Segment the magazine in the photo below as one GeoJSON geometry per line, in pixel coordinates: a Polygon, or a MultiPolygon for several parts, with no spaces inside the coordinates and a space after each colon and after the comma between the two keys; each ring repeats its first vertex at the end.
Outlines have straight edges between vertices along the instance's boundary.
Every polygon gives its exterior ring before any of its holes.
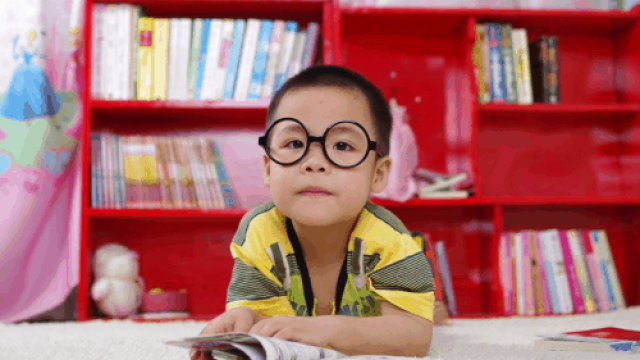
{"type": "Polygon", "coordinates": [[[169,341],[165,344],[203,351],[211,351],[212,359],[223,360],[314,360],[347,358],[351,360],[415,360],[415,357],[408,357],[377,355],[368,355],[348,356],[335,350],[267,337],[244,333],[226,333],[209,336],[187,338],[176,341],[169,341]]]}

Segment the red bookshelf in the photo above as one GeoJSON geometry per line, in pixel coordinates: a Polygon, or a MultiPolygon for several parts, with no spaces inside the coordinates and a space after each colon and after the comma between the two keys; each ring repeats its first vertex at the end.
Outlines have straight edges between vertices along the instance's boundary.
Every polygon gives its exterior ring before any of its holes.
{"type": "Polygon", "coordinates": [[[335,52],[337,64],[359,71],[376,83],[387,97],[395,97],[408,111],[412,128],[418,139],[420,165],[438,171],[446,172],[446,161],[467,160],[474,171],[476,195],[464,200],[411,200],[404,203],[377,201],[391,210],[411,229],[429,232],[433,239],[446,241],[459,317],[500,316],[504,315],[497,259],[499,237],[503,231],[582,228],[606,229],[628,306],[640,304],[638,254],[640,250],[637,226],[640,221],[640,182],[636,174],[640,174],[640,96],[640,84],[636,80],[640,67],[640,46],[634,39],[639,35],[638,8],[630,12],[460,9],[341,8],[334,15],[336,37],[335,52]],[[478,103],[471,53],[477,22],[510,22],[527,30],[530,42],[543,35],[557,35],[559,44],[561,103],[557,104],[507,105],[478,103]],[[447,140],[451,133],[457,134],[458,142],[447,140]]]}
{"type": "MultiPolygon", "coordinates": [[[[78,320],[83,321],[98,318],[90,293],[92,281],[92,256],[99,246],[112,242],[118,242],[140,253],[140,272],[147,288],[188,289],[190,319],[209,319],[224,311],[226,292],[233,264],[229,249],[230,242],[246,209],[202,210],[116,209],[94,209],[90,207],[90,163],[86,160],[83,164],[83,200],[80,255],[80,278],[78,290],[78,320]]],[[[83,103],[84,122],[82,152],[85,158],[90,158],[90,133],[106,129],[117,134],[169,134],[176,132],[219,130],[232,130],[237,131],[263,129],[269,101],[259,100],[242,102],[230,101],[110,101],[88,100],[83,103]]],[[[224,18],[251,18],[296,20],[304,29],[311,20],[320,24],[321,49],[318,55],[323,63],[333,63],[333,3],[328,0],[210,0],[162,1],[148,0],[116,1],[88,0],[85,15],[86,23],[84,37],[84,94],[90,94],[91,61],[92,5],[98,3],[112,4],[125,3],[140,5],[146,14],[155,17],[224,18]]]]}
{"type": "MultiPolygon", "coordinates": [[[[445,240],[460,317],[491,317],[504,315],[496,258],[500,232],[525,229],[568,228],[606,229],[628,306],[640,304],[639,230],[640,225],[640,125],[640,55],[638,9],[628,12],[456,9],[341,8],[337,0],[206,0],[167,1],[133,0],[152,16],[181,17],[284,18],[321,23],[323,63],[342,65],[362,73],[379,86],[387,97],[394,97],[409,110],[410,123],[418,139],[420,166],[445,172],[449,161],[467,162],[475,180],[476,195],[462,200],[410,200],[403,203],[378,199],[372,200],[397,214],[410,230],[428,232],[434,240],[445,240]],[[481,105],[477,103],[471,53],[476,23],[485,21],[508,22],[528,29],[529,41],[548,33],[559,37],[561,104],[481,105]],[[446,139],[453,131],[457,139],[452,143],[446,139]]],[[[223,311],[232,265],[229,244],[246,210],[151,210],[90,208],[90,162],[84,162],[80,284],[78,292],[78,320],[97,318],[89,292],[92,281],[91,258],[97,247],[116,240],[141,254],[141,274],[148,288],[188,289],[191,319],[208,319],[223,311]]],[[[190,102],[84,101],[85,124],[82,147],[83,157],[90,154],[88,138],[92,131],[106,129],[123,134],[225,129],[240,130],[263,130],[268,102],[190,102]]],[[[85,33],[85,94],[90,92],[91,23],[88,19],[85,33]]],[[[86,18],[91,20],[91,5],[99,1],[88,0],[86,18]]]]}

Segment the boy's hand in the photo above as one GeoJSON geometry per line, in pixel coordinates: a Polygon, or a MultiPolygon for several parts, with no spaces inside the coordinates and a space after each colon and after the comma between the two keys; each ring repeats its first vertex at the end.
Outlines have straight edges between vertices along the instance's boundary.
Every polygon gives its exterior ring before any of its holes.
{"type": "Polygon", "coordinates": [[[333,339],[337,336],[341,326],[341,321],[345,317],[331,316],[305,317],[289,316],[277,316],[272,318],[267,318],[258,322],[249,331],[250,333],[261,336],[270,337],[321,347],[329,346],[333,339]]]}
{"type": "MultiPolygon", "coordinates": [[[[252,309],[244,307],[240,307],[226,311],[208,323],[198,336],[207,336],[221,333],[238,332],[249,332],[252,326],[264,318],[256,314],[252,309]]],[[[212,360],[209,351],[204,352],[193,350],[190,353],[190,360],[212,360]]]]}

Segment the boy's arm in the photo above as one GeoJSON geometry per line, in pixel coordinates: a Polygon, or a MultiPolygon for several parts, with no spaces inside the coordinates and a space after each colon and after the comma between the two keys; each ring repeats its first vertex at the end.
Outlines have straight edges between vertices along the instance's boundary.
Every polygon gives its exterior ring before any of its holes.
{"type": "Polygon", "coordinates": [[[403,310],[388,302],[384,301],[380,303],[381,316],[356,318],[338,315],[333,316],[338,318],[334,329],[327,329],[336,335],[330,338],[328,345],[337,350],[347,355],[370,354],[379,354],[395,356],[410,356],[423,357],[428,355],[432,337],[432,322],[426,319],[403,310]]]}
{"type": "Polygon", "coordinates": [[[400,309],[388,302],[384,301],[380,303],[381,311],[381,316],[373,317],[354,317],[343,315],[329,315],[313,317],[298,317],[278,316],[260,321],[251,328],[250,332],[258,335],[303,343],[316,346],[324,347],[328,346],[347,355],[362,355],[369,354],[380,355],[424,357],[428,355],[432,336],[432,323],[428,320],[400,309]]]}

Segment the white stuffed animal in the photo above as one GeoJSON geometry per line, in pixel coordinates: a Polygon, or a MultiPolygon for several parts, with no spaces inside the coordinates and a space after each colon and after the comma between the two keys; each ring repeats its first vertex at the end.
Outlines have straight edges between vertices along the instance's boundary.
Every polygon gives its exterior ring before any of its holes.
{"type": "Polygon", "coordinates": [[[101,246],[96,252],[94,262],[95,281],[91,290],[92,297],[98,307],[103,313],[112,317],[123,318],[135,314],[141,302],[144,286],[142,279],[138,275],[139,270],[137,253],[119,244],[112,243],[101,246]]]}

